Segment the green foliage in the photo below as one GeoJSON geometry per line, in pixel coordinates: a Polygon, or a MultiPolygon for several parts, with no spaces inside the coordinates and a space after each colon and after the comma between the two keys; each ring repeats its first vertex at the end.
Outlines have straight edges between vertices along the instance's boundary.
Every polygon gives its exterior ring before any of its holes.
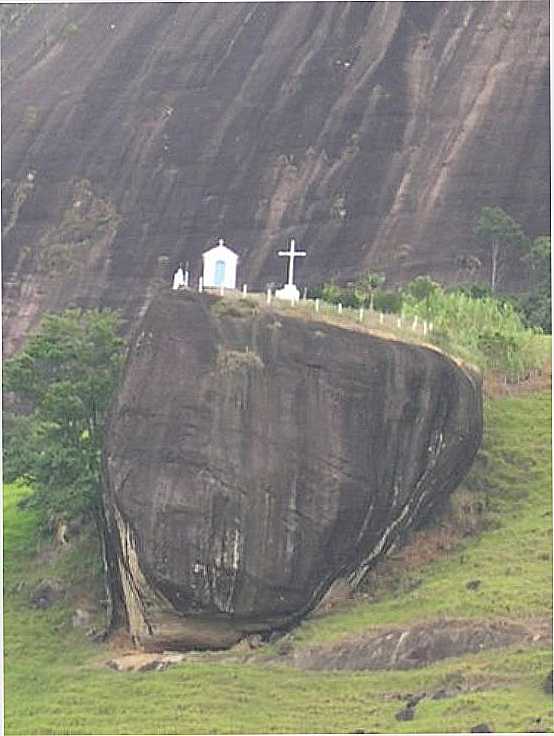
{"type": "Polygon", "coordinates": [[[489,284],[478,283],[470,284],[457,286],[446,289],[447,293],[460,293],[475,299],[490,298],[494,296],[489,284]]]}
{"type": "Polygon", "coordinates": [[[443,293],[442,287],[427,275],[423,276],[419,276],[407,284],[403,291],[403,300],[405,304],[413,306],[417,304],[419,307],[418,311],[419,315],[427,319],[431,319],[438,300],[443,293]]]}
{"type": "Polygon", "coordinates": [[[407,318],[417,317],[432,321],[434,330],[428,338],[443,349],[466,358],[483,368],[501,371],[513,377],[522,376],[530,369],[542,367],[546,357],[545,343],[538,331],[527,327],[511,302],[501,298],[487,297],[473,298],[463,291],[444,292],[440,286],[431,284],[430,280],[425,285],[421,280],[414,293],[427,295],[419,300],[415,298],[413,290],[409,284],[404,291],[408,295],[405,300],[403,310],[407,318]]]}
{"type": "Polygon", "coordinates": [[[325,301],[332,304],[337,304],[342,300],[343,296],[344,289],[338,286],[335,282],[331,281],[324,284],[321,290],[321,298],[325,301]]]}
{"type": "Polygon", "coordinates": [[[121,365],[123,341],[117,336],[119,320],[115,312],[68,310],[62,314],[45,316],[38,333],[29,339],[24,350],[5,364],[3,389],[14,394],[27,410],[25,416],[6,416],[5,423],[13,432],[4,448],[8,478],[27,477],[34,490],[32,500],[46,520],[53,515],[70,516],[96,507],[100,491],[100,469],[104,422],[121,365]]]}
{"type": "Polygon", "coordinates": [[[375,290],[382,286],[385,281],[385,277],[383,274],[375,273],[369,271],[355,284],[354,291],[355,295],[357,298],[357,304],[352,306],[362,306],[374,308],[374,302],[373,304],[375,290]]]}
{"type": "Polygon", "coordinates": [[[416,302],[426,301],[430,301],[434,294],[438,293],[441,289],[441,285],[434,281],[427,275],[421,275],[409,282],[403,291],[406,299],[411,299],[416,302]]]}
{"type": "Polygon", "coordinates": [[[379,312],[399,314],[402,310],[403,306],[403,297],[401,292],[392,290],[376,290],[374,294],[373,303],[373,308],[379,312]]]}
{"type": "Polygon", "coordinates": [[[541,329],[546,333],[552,333],[552,316],[551,293],[550,285],[542,285],[532,292],[518,299],[517,307],[523,317],[526,324],[530,327],[537,327],[541,329]]]}
{"type": "Polygon", "coordinates": [[[531,326],[536,326],[551,334],[552,329],[551,318],[551,241],[550,236],[540,236],[530,243],[525,259],[534,277],[535,282],[532,291],[518,298],[516,306],[521,312],[527,324],[531,326]]]}
{"type": "Polygon", "coordinates": [[[483,207],[475,231],[477,236],[486,242],[490,248],[491,254],[491,288],[494,293],[496,289],[504,260],[509,250],[522,249],[528,246],[528,241],[520,225],[500,207],[483,207]]]}
{"type": "Polygon", "coordinates": [[[254,316],[258,313],[259,309],[255,300],[248,297],[238,299],[232,298],[220,298],[211,305],[210,309],[213,314],[220,318],[226,317],[241,318],[249,318],[254,316]]]}
{"type": "Polygon", "coordinates": [[[476,230],[477,235],[487,241],[496,240],[506,245],[523,246],[526,241],[526,237],[520,225],[500,207],[482,207],[476,230]]]}
{"type": "Polygon", "coordinates": [[[297,644],[308,645],[338,640],[345,636],[362,632],[375,625],[400,625],[410,622],[431,620],[439,616],[455,618],[478,618],[496,615],[526,620],[549,615],[552,609],[552,510],[551,399],[549,391],[521,398],[507,398],[488,401],[485,405],[485,435],[481,454],[457,493],[469,494],[483,501],[488,531],[477,537],[467,537],[445,557],[416,570],[421,583],[416,589],[406,585],[403,594],[391,589],[388,579],[383,579],[381,589],[374,592],[372,604],[360,602],[347,611],[302,624],[296,638],[297,644]],[[482,581],[478,594],[467,589],[466,581],[477,578],[482,581]]]}
{"type": "MultiPolygon", "coordinates": [[[[16,589],[21,578],[58,576],[36,552],[37,527],[34,510],[17,508],[26,489],[9,487],[4,496],[5,581],[4,626],[5,682],[5,733],[9,736],[41,734],[236,733],[349,733],[356,729],[384,733],[437,733],[468,732],[476,723],[487,722],[496,732],[528,732],[538,727],[552,731],[552,698],[543,692],[542,685],[552,666],[551,647],[539,641],[447,659],[430,666],[407,671],[309,672],[277,663],[245,662],[238,653],[193,653],[190,660],[163,672],[119,673],[99,664],[115,656],[109,645],[91,643],[70,625],[72,611],[65,600],[44,611],[30,611],[16,589]],[[418,704],[414,721],[402,722],[394,718],[411,694],[425,692],[428,696],[418,704]],[[434,700],[432,694],[443,687],[451,697],[434,700]]],[[[287,642],[292,650],[366,633],[372,628],[444,618],[522,621],[525,625],[548,618],[552,600],[551,554],[550,397],[546,394],[491,402],[487,408],[486,448],[490,462],[477,468],[467,484],[489,487],[489,512],[499,521],[494,530],[481,536],[465,538],[459,548],[418,570],[421,585],[394,592],[383,590],[376,603],[361,600],[344,609],[312,618],[286,639],[258,651],[270,654],[287,642]],[[482,581],[479,591],[467,590],[466,581],[477,578],[482,581]]],[[[92,572],[79,568],[85,582],[90,582],[92,572]]]]}
{"type": "Polygon", "coordinates": [[[551,259],[551,240],[550,236],[544,235],[536,238],[530,242],[526,259],[532,270],[537,272],[542,276],[541,281],[546,280],[550,281],[551,259]]]}

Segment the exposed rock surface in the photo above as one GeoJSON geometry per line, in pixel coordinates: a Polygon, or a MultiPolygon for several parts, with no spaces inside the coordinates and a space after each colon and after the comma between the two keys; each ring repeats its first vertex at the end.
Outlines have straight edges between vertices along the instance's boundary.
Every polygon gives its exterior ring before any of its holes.
{"type": "MultiPolygon", "coordinates": [[[[43,312],[72,304],[119,307],[133,321],[152,296],[152,281],[161,268],[189,260],[197,274],[201,252],[222,233],[240,251],[240,279],[255,287],[282,280],[283,266],[274,253],[293,232],[311,256],[298,269],[299,282],[356,278],[364,268],[384,269],[396,281],[426,272],[450,281],[466,277],[464,256],[478,256],[483,266],[473,277],[486,281],[491,265],[472,231],[481,206],[502,205],[534,236],[549,231],[549,14],[546,0],[527,2],[150,3],[3,4],[2,10],[2,165],[4,333],[8,350],[14,349],[43,312]]],[[[504,284],[518,286],[525,270],[511,263],[504,284]]]]}
{"type": "Polygon", "coordinates": [[[464,476],[480,443],[482,427],[480,380],[437,351],[280,313],[202,294],[162,293],[149,308],[131,344],[124,379],[113,410],[105,452],[106,512],[111,533],[107,545],[113,580],[114,617],[127,620],[132,636],[146,648],[227,647],[244,635],[290,625],[316,605],[337,577],[357,578],[417,520],[429,513],[464,476]]]}
{"type": "Polygon", "coordinates": [[[325,670],[373,670],[392,669],[403,670],[421,667],[446,658],[460,656],[488,649],[508,646],[517,642],[530,641],[548,643],[547,634],[538,639],[522,624],[503,621],[460,621],[444,620],[403,628],[396,628],[374,635],[347,639],[332,646],[309,649],[300,648],[288,658],[292,664],[302,669],[325,670]]]}

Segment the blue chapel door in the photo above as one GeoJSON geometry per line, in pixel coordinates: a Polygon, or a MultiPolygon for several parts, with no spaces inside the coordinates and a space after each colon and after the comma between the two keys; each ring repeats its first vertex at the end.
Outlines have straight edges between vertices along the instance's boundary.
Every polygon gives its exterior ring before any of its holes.
{"type": "Polygon", "coordinates": [[[216,288],[224,284],[225,278],[225,262],[221,260],[217,260],[215,264],[215,276],[214,278],[216,288]]]}

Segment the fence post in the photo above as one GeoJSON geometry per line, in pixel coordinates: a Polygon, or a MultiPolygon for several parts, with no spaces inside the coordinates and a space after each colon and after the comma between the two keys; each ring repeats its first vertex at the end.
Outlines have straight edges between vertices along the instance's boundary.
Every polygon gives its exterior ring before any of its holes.
{"type": "Polygon", "coordinates": [[[425,336],[427,335],[427,331],[428,327],[427,322],[425,319],[423,322],[423,335],[425,336]]]}
{"type": "Polygon", "coordinates": [[[222,284],[220,287],[220,296],[224,297],[224,287],[222,284]]]}
{"type": "Polygon", "coordinates": [[[416,315],[415,314],[414,319],[412,325],[412,330],[415,331],[417,330],[418,320],[418,316],[416,315]]]}
{"type": "Polygon", "coordinates": [[[362,307],[360,307],[359,312],[359,321],[361,322],[363,321],[364,313],[364,308],[362,307]]]}
{"type": "Polygon", "coordinates": [[[269,306],[271,304],[272,294],[271,288],[269,288],[267,289],[266,298],[266,302],[269,306]]]}
{"type": "Polygon", "coordinates": [[[315,300],[315,312],[318,313],[320,308],[320,300],[321,299],[317,298],[315,300]]]}
{"type": "Polygon", "coordinates": [[[242,288],[242,291],[243,295],[247,295],[247,293],[248,289],[247,284],[244,284],[242,288]]]}
{"type": "Polygon", "coordinates": [[[339,303],[338,306],[338,313],[341,314],[342,314],[343,307],[342,303],[339,303]]]}
{"type": "Polygon", "coordinates": [[[384,322],[384,313],[382,312],[379,313],[379,318],[380,324],[383,324],[384,322]]]}
{"type": "Polygon", "coordinates": [[[397,328],[401,329],[402,325],[402,319],[403,318],[399,317],[397,319],[397,328]]]}
{"type": "Polygon", "coordinates": [[[203,277],[201,276],[200,275],[198,285],[198,289],[199,293],[202,293],[203,291],[203,277]]]}

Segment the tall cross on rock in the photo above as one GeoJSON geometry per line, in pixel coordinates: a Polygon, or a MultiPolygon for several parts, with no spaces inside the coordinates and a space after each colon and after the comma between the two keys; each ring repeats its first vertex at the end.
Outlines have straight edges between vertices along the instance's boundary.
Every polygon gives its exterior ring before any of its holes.
{"type": "Polygon", "coordinates": [[[277,255],[289,258],[288,271],[288,282],[284,287],[276,292],[276,297],[282,299],[299,300],[300,294],[294,283],[294,259],[297,257],[304,257],[308,254],[304,251],[297,251],[295,248],[295,240],[291,238],[289,251],[279,251],[277,255]]]}

